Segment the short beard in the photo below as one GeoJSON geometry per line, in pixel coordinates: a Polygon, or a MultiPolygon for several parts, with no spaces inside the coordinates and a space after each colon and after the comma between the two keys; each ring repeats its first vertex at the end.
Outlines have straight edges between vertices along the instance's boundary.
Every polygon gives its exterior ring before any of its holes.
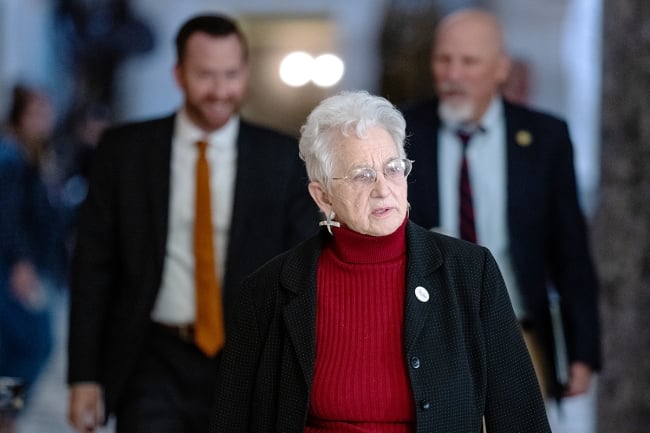
{"type": "Polygon", "coordinates": [[[440,101],[438,108],[438,115],[444,123],[453,128],[458,127],[464,124],[471,123],[474,111],[474,104],[470,101],[465,102],[458,104],[454,104],[444,101],[440,101]]]}

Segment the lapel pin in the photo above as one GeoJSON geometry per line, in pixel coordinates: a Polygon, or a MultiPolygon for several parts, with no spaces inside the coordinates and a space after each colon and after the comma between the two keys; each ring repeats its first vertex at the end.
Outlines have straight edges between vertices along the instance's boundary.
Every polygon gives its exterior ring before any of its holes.
{"type": "Polygon", "coordinates": [[[532,144],[533,139],[532,135],[529,131],[525,130],[520,130],[516,133],[515,138],[516,141],[519,146],[526,147],[532,144]]]}
{"type": "Polygon", "coordinates": [[[429,293],[425,288],[421,286],[417,286],[415,289],[415,294],[417,299],[422,302],[424,303],[428,302],[429,298],[429,293]]]}

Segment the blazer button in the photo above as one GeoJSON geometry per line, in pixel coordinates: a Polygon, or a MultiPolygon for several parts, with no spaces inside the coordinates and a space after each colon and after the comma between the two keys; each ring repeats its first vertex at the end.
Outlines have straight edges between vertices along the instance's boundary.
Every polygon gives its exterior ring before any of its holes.
{"type": "Polygon", "coordinates": [[[430,401],[425,399],[420,401],[420,405],[421,409],[426,411],[431,409],[431,403],[430,401]]]}
{"type": "Polygon", "coordinates": [[[412,368],[417,369],[420,367],[420,360],[417,356],[413,356],[410,360],[410,364],[412,368]]]}

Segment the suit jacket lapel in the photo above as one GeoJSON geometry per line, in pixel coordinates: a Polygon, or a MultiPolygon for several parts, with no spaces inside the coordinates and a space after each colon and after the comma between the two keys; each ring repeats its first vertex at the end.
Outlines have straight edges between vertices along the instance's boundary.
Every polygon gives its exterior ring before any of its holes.
{"type": "Polygon", "coordinates": [[[151,215],[155,236],[154,245],[157,265],[162,269],[165,252],[168,227],[171,166],[171,154],[174,122],[175,116],[170,116],[151,126],[151,134],[148,138],[145,166],[147,171],[147,190],[152,210],[151,215]]]}
{"type": "Polygon", "coordinates": [[[311,384],[314,370],[316,346],[316,273],[318,260],[322,247],[322,236],[327,235],[321,232],[321,236],[316,237],[298,247],[287,260],[281,272],[280,279],[281,288],[286,290],[288,299],[283,311],[283,315],[288,334],[307,384],[311,384]]]}
{"type": "Polygon", "coordinates": [[[528,147],[534,145],[534,143],[525,141],[529,138],[532,140],[531,134],[521,116],[521,112],[505,100],[504,106],[506,133],[507,171],[506,173],[507,195],[507,211],[511,241],[516,242],[516,231],[512,229],[520,220],[521,213],[517,207],[517,203],[524,203],[528,205],[529,201],[527,198],[529,185],[528,180],[531,179],[532,167],[528,167],[531,159],[527,156],[531,153],[528,147]]]}
{"type": "MultiPolygon", "coordinates": [[[[230,227],[231,238],[242,230],[241,224],[248,219],[246,213],[250,212],[246,205],[252,190],[249,179],[255,178],[256,174],[256,164],[257,158],[252,148],[251,141],[250,130],[245,120],[241,119],[239,123],[239,130],[236,139],[237,154],[235,179],[234,186],[233,206],[230,227]]],[[[229,289],[238,285],[231,281],[232,274],[227,271],[233,267],[230,264],[230,259],[245,256],[245,253],[240,253],[242,246],[240,242],[229,242],[225,260],[226,275],[224,275],[224,283],[223,287],[226,297],[229,289]]]]}
{"type": "MultiPolygon", "coordinates": [[[[285,291],[288,297],[283,313],[284,322],[306,383],[311,385],[313,378],[316,350],[316,275],[319,256],[324,242],[323,237],[328,235],[325,231],[321,231],[321,235],[298,247],[287,259],[280,275],[281,290],[285,291]]],[[[443,295],[441,291],[446,285],[441,272],[436,272],[442,265],[442,256],[433,234],[409,221],[407,228],[407,255],[408,259],[406,289],[405,324],[405,345],[407,352],[412,348],[425,325],[434,329],[443,328],[435,326],[435,317],[443,317],[441,309],[445,306],[440,300],[443,295]],[[426,302],[422,296],[417,296],[415,290],[419,285],[428,292],[429,298],[426,302]]]]}
{"type": "Polygon", "coordinates": [[[419,226],[409,222],[407,228],[407,255],[408,259],[406,274],[406,302],[404,323],[405,329],[404,334],[405,342],[404,342],[407,353],[411,350],[424,326],[430,321],[435,321],[435,317],[443,317],[435,312],[443,306],[439,301],[441,295],[440,291],[443,286],[440,273],[435,272],[442,264],[442,256],[435,242],[433,235],[419,226]]]}

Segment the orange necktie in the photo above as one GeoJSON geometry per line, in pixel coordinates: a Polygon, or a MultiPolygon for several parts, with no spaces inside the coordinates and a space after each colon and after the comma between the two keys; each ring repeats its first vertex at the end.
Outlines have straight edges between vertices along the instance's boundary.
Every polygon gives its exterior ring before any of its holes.
{"type": "Polygon", "coordinates": [[[196,302],[195,343],[207,356],[213,356],[223,347],[225,336],[222,302],[220,284],[215,267],[215,254],[213,242],[213,231],[212,222],[209,167],[206,155],[207,142],[200,140],[197,144],[199,151],[196,167],[196,189],[194,239],[195,269],[196,302]]]}

